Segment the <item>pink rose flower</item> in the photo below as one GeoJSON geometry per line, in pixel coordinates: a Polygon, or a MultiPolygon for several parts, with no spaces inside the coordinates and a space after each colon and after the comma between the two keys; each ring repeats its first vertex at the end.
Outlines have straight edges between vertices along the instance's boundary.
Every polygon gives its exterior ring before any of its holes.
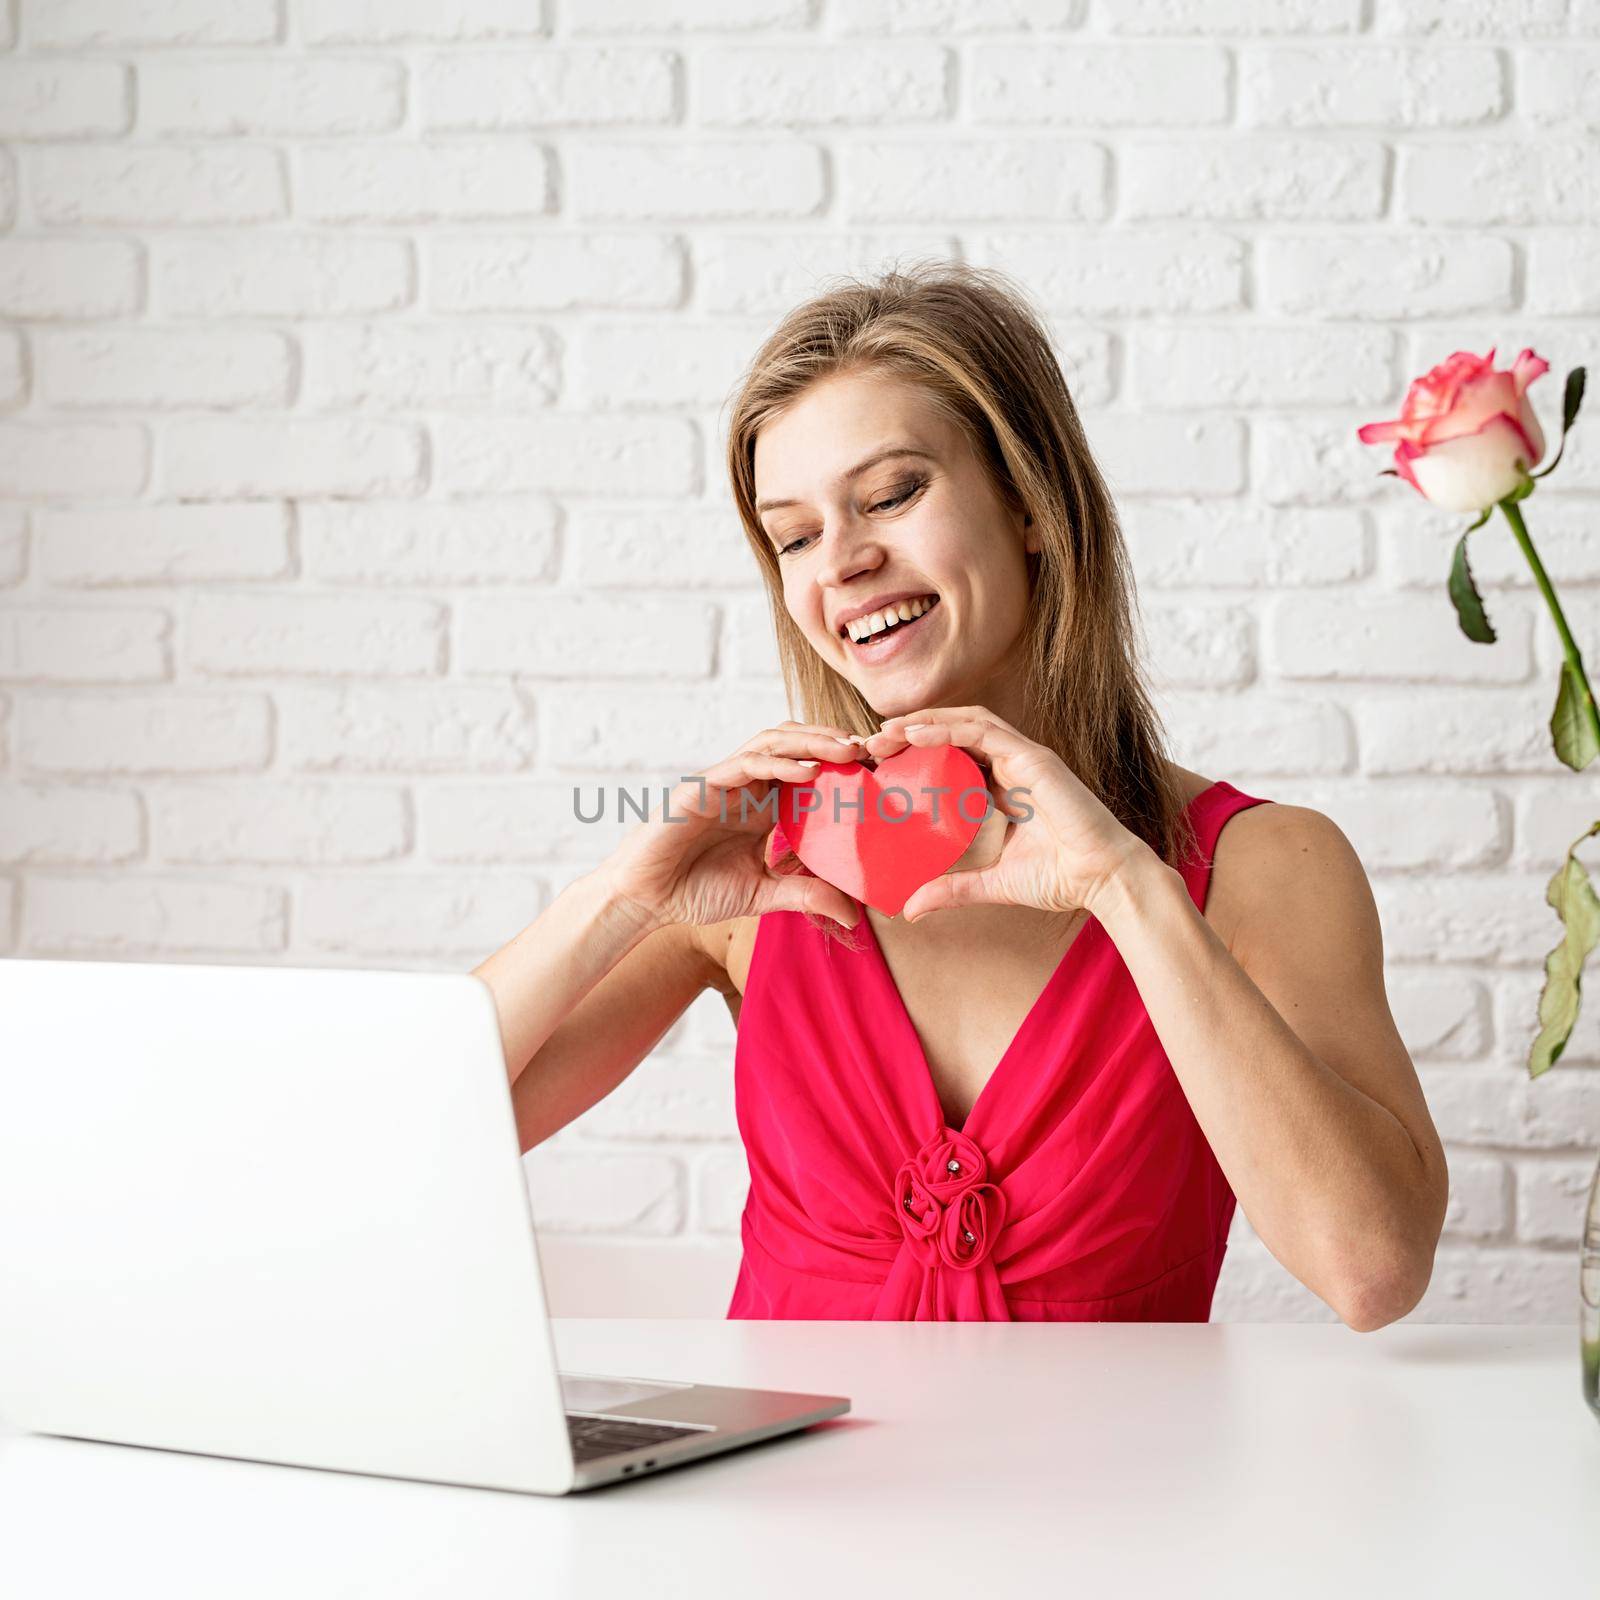
{"type": "Polygon", "coordinates": [[[918,1259],[929,1265],[937,1258],[937,1240],[943,1219],[943,1207],[940,1201],[930,1193],[913,1162],[907,1162],[898,1170],[895,1180],[895,1190],[898,1197],[899,1223],[904,1237],[918,1259]]]}
{"type": "Polygon", "coordinates": [[[934,1134],[895,1172],[894,1191],[901,1232],[918,1259],[929,1265],[939,1261],[956,1270],[970,1270],[986,1258],[1005,1223],[1007,1203],[1002,1189],[986,1181],[988,1166],[983,1150],[963,1132],[945,1127],[934,1134]]]}
{"type": "Polygon", "coordinates": [[[942,1203],[947,1203],[960,1191],[984,1180],[987,1175],[987,1162],[983,1150],[963,1132],[946,1127],[941,1129],[922,1145],[915,1158],[920,1174],[932,1195],[942,1203]]]}
{"type": "Polygon", "coordinates": [[[1525,347],[1507,372],[1494,370],[1494,348],[1484,357],[1460,350],[1410,385],[1398,420],[1368,424],[1357,430],[1362,443],[1396,442],[1394,470],[1430,501],[1454,512],[1479,512],[1507,497],[1541,458],[1545,445],[1544,436],[1525,390],[1548,369],[1548,362],[1525,347]]]}
{"type": "Polygon", "coordinates": [[[969,1270],[986,1258],[1005,1223],[1007,1204],[1003,1191],[992,1183],[979,1183],[961,1192],[945,1209],[937,1241],[939,1255],[946,1265],[956,1270],[969,1270]]]}

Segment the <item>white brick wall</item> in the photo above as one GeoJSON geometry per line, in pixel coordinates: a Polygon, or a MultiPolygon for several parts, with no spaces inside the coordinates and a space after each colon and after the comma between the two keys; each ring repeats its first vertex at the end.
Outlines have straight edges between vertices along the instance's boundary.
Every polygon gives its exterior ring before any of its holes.
{"type": "MultiPolygon", "coordinates": [[[[1473,546],[1499,644],[1466,643],[1442,587],[1458,518],[1431,516],[1353,437],[1357,423],[1394,413],[1409,377],[1456,348],[1537,346],[1557,368],[1537,393],[1549,428],[1566,368],[1600,369],[1600,5],[1590,0],[166,0],[13,0],[0,6],[0,953],[468,969],[614,846],[621,825],[578,826],[572,784],[668,782],[785,715],[765,608],[721,481],[721,405],[766,327],[826,275],[939,253],[1006,267],[1041,300],[1132,542],[1165,713],[1187,766],[1333,815],[1360,850],[1380,900],[1393,1005],[1452,1157],[1452,1210],[1423,1319],[1568,1321],[1579,1209],[1600,1136],[1600,1018],[1591,1005],[1557,1071],[1530,1085],[1522,1068],[1553,922],[1541,892],[1561,848],[1593,818],[1592,786],[1556,765],[1547,744],[1555,642],[1524,563],[1497,522],[1473,546]]],[[[735,1237],[747,1177],[732,1112],[730,1022],[706,996],[620,1090],[528,1159],[540,1211],[554,1229],[735,1237]]],[[[1592,415],[1529,514],[1593,661],[1600,580],[1600,454],[1592,415]]],[[[1240,1217],[1217,1317],[1331,1317],[1273,1261],[1240,1217]]]]}

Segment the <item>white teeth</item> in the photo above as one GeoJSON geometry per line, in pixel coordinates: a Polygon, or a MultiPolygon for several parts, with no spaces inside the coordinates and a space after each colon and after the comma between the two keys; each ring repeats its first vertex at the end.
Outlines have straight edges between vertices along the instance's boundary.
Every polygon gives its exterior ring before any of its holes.
{"type": "Polygon", "coordinates": [[[859,642],[901,622],[913,620],[926,612],[934,602],[932,597],[903,601],[886,607],[879,611],[853,620],[846,625],[846,632],[852,641],[859,642]]]}

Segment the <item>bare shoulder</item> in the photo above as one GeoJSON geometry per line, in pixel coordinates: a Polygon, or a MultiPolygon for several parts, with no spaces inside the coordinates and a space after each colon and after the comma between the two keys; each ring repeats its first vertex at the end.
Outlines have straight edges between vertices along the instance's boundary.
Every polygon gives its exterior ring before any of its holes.
{"type": "Polygon", "coordinates": [[[1223,826],[1215,846],[1206,914],[1242,965],[1250,949],[1260,950],[1287,936],[1304,943],[1308,937],[1342,944],[1347,953],[1381,963],[1381,937],[1372,890],[1356,850],[1337,823],[1315,808],[1273,801],[1237,811],[1223,826]]]}

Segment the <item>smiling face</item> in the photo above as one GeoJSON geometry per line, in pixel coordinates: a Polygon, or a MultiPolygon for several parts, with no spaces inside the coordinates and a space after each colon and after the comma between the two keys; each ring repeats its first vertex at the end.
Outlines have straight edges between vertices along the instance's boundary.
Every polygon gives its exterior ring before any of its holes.
{"type": "Polygon", "coordinates": [[[882,718],[939,705],[983,705],[1015,725],[1022,720],[1020,646],[1028,608],[1027,552],[1039,549],[1035,530],[1004,504],[963,431],[937,411],[915,384],[887,375],[840,374],[814,383],[757,434],[753,463],[758,512],[776,556],[787,611],[820,657],[855,687],[882,718]]]}

